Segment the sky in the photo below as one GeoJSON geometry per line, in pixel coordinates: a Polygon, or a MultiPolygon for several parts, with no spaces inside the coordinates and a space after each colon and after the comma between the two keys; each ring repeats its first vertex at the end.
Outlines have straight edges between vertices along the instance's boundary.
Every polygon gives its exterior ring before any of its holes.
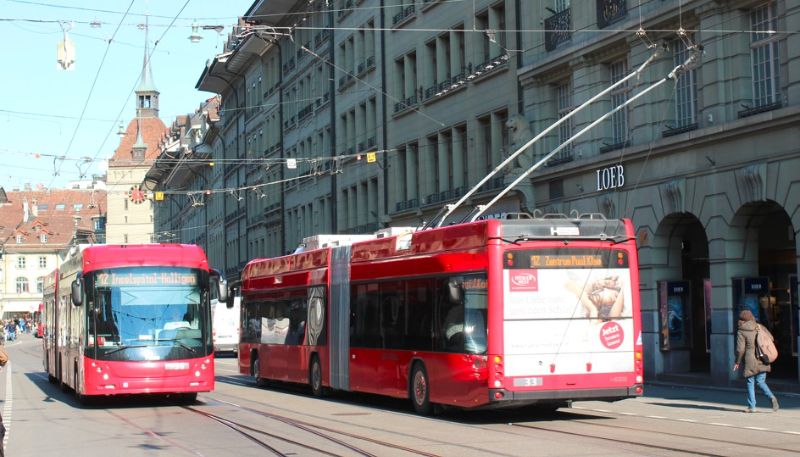
{"type": "Polygon", "coordinates": [[[239,17],[253,4],[254,0],[42,0],[0,0],[0,54],[4,63],[0,78],[3,89],[3,100],[0,104],[0,187],[10,190],[30,184],[32,188],[64,188],[72,181],[105,173],[106,160],[112,156],[119,143],[118,125],[126,126],[135,115],[135,89],[138,85],[144,59],[145,33],[139,26],[149,17],[148,43],[152,55],[150,63],[154,82],[159,92],[159,116],[168,127],[178,115],[194,112],[203,101],[215,95],[194,88],[208,60],[223,51],[223,43],[239,17]],[[74,45],[75,59],[71,70],[62,70],[57,62],[57,48],[64,39],[64,30],[74,45]],[[189,39],[194,21],[201,25],[225,25],[221,35],[213,30],[201,30],[202,40],[193,44],[189,39]]]}

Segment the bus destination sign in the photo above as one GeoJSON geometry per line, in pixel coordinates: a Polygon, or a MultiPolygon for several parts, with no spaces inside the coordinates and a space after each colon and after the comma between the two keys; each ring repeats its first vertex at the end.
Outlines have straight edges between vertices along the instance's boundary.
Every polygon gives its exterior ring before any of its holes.
{"type": "Polygon", "coordinates": [[[125,286],[166,285],[176,285],[193,286],[197,285],[197,277],[194,273],[188,272],[166,271],[162,272],[119,272],[99,273],[96,278],[96,286],[102,287],[125,286]]]}

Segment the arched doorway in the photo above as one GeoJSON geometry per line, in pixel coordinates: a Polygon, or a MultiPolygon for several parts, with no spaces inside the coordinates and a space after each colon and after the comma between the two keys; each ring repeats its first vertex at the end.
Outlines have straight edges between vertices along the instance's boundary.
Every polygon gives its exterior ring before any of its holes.
{"type": "Polygon", "coordinates": [[[658,282],[658,301],[661,331],[661,349],[664,355],[665,363],[664,368],[665,372],[710,372],[710,352],[711,316],[708,242],[705,229],[700,221],[691,213],[675,213],[666,217],[658,227],[654,247],[660,247],[665,255],[662,265],[654,276],[658,282]]]}
{"type": "Polygon", "coordinates": [[[752,237],[745,240],[745,249],[753,254],[757,253],[757,260],[748,270],[748,276],[733,278],[733,301],[736,312],[746,307],[752,310],[761,324],[769,328],[775,338],[780,355],[772,367],[772,377],[796,380],[798,375],[797,348],[798,327],[797,288],[797,265],[795,231],[792,222],[785,210],[778,204],[772,201],[745,204],[736,214],[737,225],[746,227],[746,233],[752,237]]]}
{"type": "Polygon", "coordinates": [[[758,223],[758,276],[767,279],[768,290],[765,297],[761,297],[759,304],[761,313],[760,321],[769,328],[775,338],[775,342],[781,355],[772,365],[772,376],[778,378],[797,379],[797,296],[797,270],[794,228],[791,220],[785,210],[776,203],[770,202],[759,205],[753,217],[754,221],[758,223]]]}

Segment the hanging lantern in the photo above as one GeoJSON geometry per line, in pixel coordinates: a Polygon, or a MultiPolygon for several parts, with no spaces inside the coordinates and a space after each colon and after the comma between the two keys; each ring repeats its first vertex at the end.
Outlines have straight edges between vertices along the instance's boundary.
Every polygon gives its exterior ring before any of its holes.
{"type": "Polygon", "coordinates": [[[63,34],[63,41],[57,45],[57,69],[70,71],[74,70],[75,59],[76,53],[74,44],[68,36],[67,31],[70,28],[62,24],[63,34]]]}
{"type": "Polygon", "coordinates": [[[201,41],[203,37],[199,33],[199,28],[200,28],[199,24],[195,21],[192,25],[192,32],[190,36],[188,37],[191,43],[197,43],[201,41]]]}

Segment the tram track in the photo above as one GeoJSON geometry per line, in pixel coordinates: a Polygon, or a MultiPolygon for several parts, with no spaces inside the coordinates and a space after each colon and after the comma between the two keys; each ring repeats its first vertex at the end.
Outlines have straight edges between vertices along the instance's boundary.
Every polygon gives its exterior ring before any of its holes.
{"type": "MultiPolygon", "coordinates": [[[[230,405],[247,412],[276,421],[314,435],[365,457],[376,457],[383,454],[373,453],[344,440],[334,437],[337,435],[387,448],[404,452],[413,455],[428,457],[439,457],[439,455],[415,449],[394,443],[321,425],[295,419],[285,415],[276,414],[216,399],[221,403],[230,405]]],[[[337,457],[341,455],[328,451],[250,426],[189,406],[184,406],[185,409],[217,421],[241,433],[237,428],[260,434],[326,455],[337,457]]]]}
{"type": "MultiPolygon", "coordinates": [[[[584,438],[588,438],[646,448],[646,449],[676,452],[711,457],[726,457],[730,454],[700,451],[695,448],[658,445],[637,440],[615,438],[598,434],[588,433],[584,431],[573,431],[545,426],[520,423],[510,423],[511,426],[584,438]]],[[[680,438],[684,441],[691,440],[702,442],[720,443],[729,446],[753,448],[755,453],[761,450],[769,450],[796,454],[797,450],[752,443],[719,439],[682,433],[668,432],[661,430],[656,431],[649,429],[613,424],[603,424],[585,420],[576,419],[570,421],[570,424],[582,424],[606,429],[635,431],[639,434],[644,433],[656,434],[660,437],[671,437],[680,438]]]]}

